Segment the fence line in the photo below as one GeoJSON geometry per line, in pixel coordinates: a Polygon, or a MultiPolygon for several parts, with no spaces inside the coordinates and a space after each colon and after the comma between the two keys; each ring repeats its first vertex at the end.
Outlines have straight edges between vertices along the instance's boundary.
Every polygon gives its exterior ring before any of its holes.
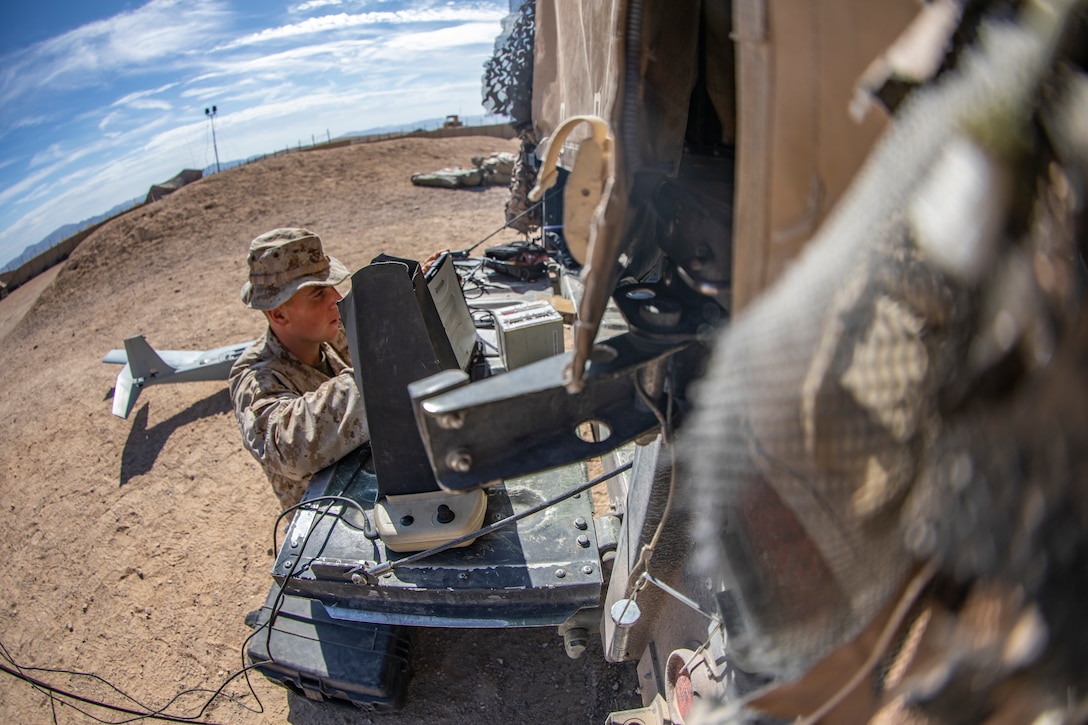
{"type": "MultiPolygon", "coordinates": [[[[422,129],[355,136],[322,142],[313,142],[308,146],[299,145],[295,148],[287,147],[283,150],[252,157],[223,169],[234,168],[266,159],[292,153],[306,152],[337,148],[359,143],[369,143],[402,138],[422,137],[427,138],[446,138],[472,136],[486,136],[509,140],[515,137],[514,129],[507,123],[497,123],[488,125],[472,126],[442,127],[429,130],[422,129]]],[[[26,261],[16,268],[0,272],[0,280],[6,285],[8,293],[58,263],[65,260],[78,245],[101,226],[145,205],[145,202],[85,228],[26,261]]]]}
{"type": "Polygon", "coordinates": [[[484,136],[512,140],[516,135],[512,127],[507,122],[477,126],[441,127],[430,130],[418,129],[410,131],[399,131],[348,137],[324,142],[313,142],[309,145],[304,145],[300,142],[296,147],[287,146],[283,149],[250,157],[227,168],[233,168],[288,154],[336,148],[359,143],[367,143],[414,137],[435,138],[444,138],[474,136],[484,136]]]}

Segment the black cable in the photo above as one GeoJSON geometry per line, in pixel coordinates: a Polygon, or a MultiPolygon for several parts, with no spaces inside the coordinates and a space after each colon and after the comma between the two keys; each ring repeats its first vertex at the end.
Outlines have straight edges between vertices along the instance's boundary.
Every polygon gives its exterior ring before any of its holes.
{"type": "MultiPolygon", "coordinates": [[[[347,497],[330,495],[311,498],[289,507],[281,512],[273,527],[274,551],[278,551],[279,547],[276,533],[280,523],[287,515],[299,510],[311,510],[318,514],[318,518],[311,525],[299,548],[299,553],[285,577],[285,581],[295,575],[302,561],[302,556],[318,523],[330,513],[333,504],[338,502],[349,504],[357,509],[364,518],[364,535],[371,538],[368,532],[373,531],[372,525],[361,505],[356,500],[347,497]],[[322,510],[304,508],[310,504],[315,504],[320,501],[327,501],[328,505],[322,510]]],[[[242,669],[233,675],[231,679],[244,673],[251,692],[260,703],[249,679],[249,670],[258,668],[262,663],[246,665],[246,650],[250,642],[264,630],[265,636],[265,649],[271,662],[276,662],[272,652],[271,637],[275,623],[286,596],[285,589],[281,586],[270,609],[268,622],[255,627],[253,632],[244,640],[241,647],[242,669]]],[[[333,514],[342,519],[342,511],[333,514]]]]}
{"type": "MultiPolygon", "coordinates": [[[[295,575],[303,559],[303,554],[317,525],[329,512],[336,501],[342,499],[358,506],[357,502],[337,496],[329,496],[305,500],[286,509],[280,514],[273,528],[274,551],[279,552],[276,533],[280,522],[288,514],[298,510],[307,510],[316,511],[316,509],[304,509],[308,505],[323,499],[328,499],[328,503],[324,510],[317,512],[321,515],[312,522],[300,546],[299,551],[285,577],[284,583],[295,575]]],[[[265,632],[265,650],[271,663],[276,661],[272,651],[272,644],[271,639],[275,622],[283,605],[286,595],[282,585],[271,605],[268,622],[263,625],[265,632]]],[[[245,650],[250,640],[262,630],[259,626],[245,641],[242,646],[243,658],[243,665],[245,665],[245,650]]],[[[364,521],[368,521],[364,513],[364,521]]]]}
{"type": "Polygon", "coordinates": [[[59,668],[49,668],[22,666],[15,662],[4,645],[0,642],[0,655],[20,672],[17,676],[52,698],[99,722],[118,724],[144,718],[161,719],[169,719],[190,722],[200,718],[215,699],[220,696],[251,712],[259,714],[264,712],[262,704],[248,679],[248,666],[228,677],[215,691],[205,688],[192,688],[179,692],[162,707],[154,708],[138,700],[103,678],[95,674],[59,668]],[[54,697],[53,692],[69,697],[68,692],[44,683],[38,685],[40,681],[25,674],[26,671],[43,672],[90,678],[98,681],[141,708],[146,712],[136,711],[81,696],[73,696],[77,699],[102,708],[137,715],[133,719],[119,721],[110,721],[102,720],[69,703],[54,697]],[[168,715],[164,712],[182,697],[194,693],[213,693],[196,714],[191,716],[168,715]],[[240,701],[236,696],[223,693],[224,688],[241,674],[246,674],[250,692],[257,701],[259,708],[253,708],[240,701]]]}
{"type": "Polygon", "coordinates": [[[98,722],[118,725],[143,719],[155,719],[176,722],[194,722],[201,718],[214,701],[221,696],[251,712],[259,714],[265,712],[248,676],[248,670],[253,668],[243,664],[242,669],[232,674],[215,691],[205,688],[193,688],[181,691],[160,708],[154,708],[136,699],[107,680],[95,674],[59,668],[49,668],[22,666],[16,662],[4,644],[0,641],[0,657],[8,662],[15,670],[0,664],[0,670],[26,682],[49,698],[54,720],[56,722],[56,703],[59,702],[98,722]],[[140,707],[142,711],[75,694],[31,676],[26,672],[45,672],[93,679],[108,687],[125,699],[140,707]],[[165,712],[182,697],[196,693],[212,693],[198,712],[193,716],[170,715],[165,712]],[[257,708],[250,707],[235,696],[223,692],[227,685],[244,673],[249,691],[258,704],[257,708]],[[123,720],[105,720],[61,698],[65,696],[98,708],[134,716],[123,720]]]}
{"type": "Polygon", "coordinates": [[[465,258],[474,250],[486,241],[536,209],[543,204],[543,199],[539,200],[514,217],[497,229],[466,249],[450,252],[456,258],[465,258]]]}
{"type": "MultiPolygon", "coordinates": [[[[323,495],[301,501],[283,510],[277,518],[273,530],[273,550],[278,552],[279,548],[276,531],[284,517],[310,504],[325,501],[332,503],[338,502],[352,506],[360,513],[364,521],[363,532],[367,539],[374,540],[378,537],[372,523],[367,515],[366,511],[359,502],[349,497],[334,495],[323,495]]],[[[309,509],[316,513],[321,513],[323,517],[328,514],[331,506],[320,512],[315,509],[309,509]]],[[[337,516],[342,515],[337,512],[337,516]]]]}
{"type": "MultiPolygon", "coordinates": [[[[342,510],[332,514],[331,509],[334,503],[348,504],[358,510],[364,521],[364,536],[373,541],[379,537],[360,502],[348,497],[333,495],[324,495],[309,498],[283,510],[277,519],[273,528],[273,550],[278,552],[279,548],[277,532],[280,523],[284,517],[298,510],[309,510],[319,514],[310,525],[299,547],[299,551],[284,579],[284,584],[295,576],[303,560],[303,554],[308,546],[310,538],[315,532],[319,523],[329,514],[344,521],[342,510]],[[324,500],[329,504],[322,510],[305,508],[311,504],[315,504],[324,500]]],[[[243,666],[245,666],[245,650],[248,644],[263,628],[266,636],[265,649],[271,662],[276,662],[272,652],[271,637],[275,622],[287,594],[282,585],[270,609],[268,622],[255,629],[242,645],[243,659],[243,666]]]]}
{"type": "MultiPolygon", "coordinates": [[[[119,695],[150,713],[163,713],[182,696],[198,692],[221,692],[222,687],[215,691],[205,688],[193,688],[179,692],[163,706],[156,709],[138,700],[103,678],[93,673],[88,673],[59,668],[45,668],[29,666],[21,666],[16,663],[5,646],[0,641],[0,655],[10,664],[21,672],[45,672],[90,678],[98,681],[113,690],[119,695]]],[[[255,710],[240,702],[232,694],[223,696],[242,707],[258,714],[264,710],[255,710]]],[[[251,694],[256,695],[250,686],[251,694]]],[[[199,717],[198,714],[190,717],[199,717]]]]}
{"type": "MultiPolygon", "coordinates": [[[[203,714],[204,709],[198,714],[191,717],[173,716],[158,712],[143,712],[117,705],[113,705],[80,695],[49,684],[22,671],[23,670],[39,670],[72,675],[94,677],[108,684],[109,683],[95,675],[65,670],[55,670],[44,668],[24,668],[15,664],[16,670],[0,663],[0,670],[18,679],[26,682],[35,688],[50,693],[51,698],[60,702],[99,722],[117,725],[142,719],[150,719],[184,723],[196,722],[203,714]],[[119,721],[103,720],[71,704],[56,698],[57,695],[107,710],[135,716],[133,718],[119,721]]],[[[130,700],[136,701],[116,688],[109,685],[130,700]]]]}
{"type": "Polygon", "coordinates": [[[481,273],[485,265],[485,260],[482,258],[473,258],[469,262],[472,266],[466,275],[463,276],[462,290],[468,300],[470,298],[468,293],[472,293],[471,300],[482,296],[487,289],[501,289],[501,285],[493,284],[483,279],[481,273]]]}
{"type": "Polygon", "coordinates": [[[214,691],[203,688],[193,688],[181,691],[157,712],[164,710],[183,696],[194,693],[212,692],[211,696],[207,699],[197,714],[188,718],[181,718],[187,721],[193,721],[203,716],[206,711],[218,697],[222,697],[251,712],[262,715],[264,709],[248,677],[249,671],[256,666],[244,666],[239,670],[233,673],[214,691]],[[251,707],[242,702],[235,696],[223,692],[226,686],[241,675],[245,675],[247,686],[251,694],[258,704],[258,708],[251,707]]]}
{"type": "Polygon", "coordinates": [[[472,316],[474,325],[478,329],[492,329],[494,326],[494,311],[484,308],[470,308],[470,312],[472,316]]]}
{"type": "MultiPolygon", "coordinates": [[[[257,628],[242,643],[242,667],[223,681],[217,689],[194,688],[181,691],[158,709],[136,699],[107,680],[95,674],[59,668],[26,667],[18,664],[0,641],[0,657],[11,666],[0,663],[0,670],[25,682],[49,698],[54,722],[57,722],[56,703],[64,705],[97,722],[112,725],[120,725],[138,720],[148,719],[187,723],[198,721],[217,698],[222,697],[251,712],[259,714],[265,712],[249,678],[249,671],[259,666],[245,664],[245,653],[248,643],[264,629],[270,634],[278,611],[285,595],[282,587],[273,606],[268,623],[257,628]],[[28,674],[30,672],[45,672],[92,679],[98,681],[141,709],[111,704],[92,698],[76,694],[28,674]],[[191,716],[172,715],[165,712],[181,698],[194,693],[211,693],[198,712],[191,716]],[[222,692],[230,683],[244,674],[249,691],[258,704],[257,708],[251,707],[232,695],[222,692]],[[103,719],[63,698],[109,711],[133,716],[122,720],[103,719]]],[[[342,511],[331,514],[332,505],[338,502],[355,508],[362,514],[364,535],[372,539],[377,537],[373,525],[361,504],[351,498],[340,496],[321,496],[304,501],[281,512],[274,527],[274,543],[278,551],[276,531],[284,516],[296,510],[321,501],[329,501],[325,510],[316,511],[321,519],[328,515],[342,516],[342,511]]],[[[294,576],[302,560],[301,556],[295,559],[287,577],[294,576]]],[[[315,529],[311,527],[302,544],[303,551],[315,529]]],[[[270,657],[274,662],[269,643],[265,642],[270,657]]]]}
{"type": "MultiPolygon", "coordinates": [[[[302,555],[316,529],[316,524],[328,516],[334,503],[348,504],[358,510],[364,521],[363,532],[368,539],[376,539],[377,535],[365,510],[360,503],[348,497],[332,495],[312,497],[290,507],[280,513],[273,527],[274,550],[278,551],[279,546],[276,533],[280,523],[284,517],[309,505],[324,501],[329,502],[324,510],[308,509],[317,512],[318,517],[309,528],[300,546],[300,550],[285,578],[285,581],[295,575],[302,561],[302,555]]],[[[282,586],[271,606],[268,622],[255,628],[253,632],[244,640],[241,647],[242,667],[223,683],[194,718],[201,717],[206,709],[232,680],[244,674],[250,691],[260,706],[259,711],[237,702],[251,712],[264,713],[263,707],[249,679],[249,671],[258,668],[261,663],[246,665],[246,649],[250,641],[264,629],[266,633],[265,647],[270,661],[275,662],[271,647],[271,636],[276,618],[286,595],[282,586]]],[[[195,690],[180,692],[168,705],[181,696],[195,690]]],[[[343,510],[332,514],[339,518],[343,519],[343,510]]],[[[238,702],[233,696],[225,695],[229,700],[238,702]]]]}
{"type": "MultiPolygon", "coordinates": [[[[42,689],[33,685],[33,689],[37,690],[49,698],[54,724],[57,722],[56,711],[56,699],[51,691],[42,689]]],[[[14,660],[3,643],[0,641],[0,655],[14,667],[18,670],[20,675],[23,675],[23,670],[14,660]]]]}

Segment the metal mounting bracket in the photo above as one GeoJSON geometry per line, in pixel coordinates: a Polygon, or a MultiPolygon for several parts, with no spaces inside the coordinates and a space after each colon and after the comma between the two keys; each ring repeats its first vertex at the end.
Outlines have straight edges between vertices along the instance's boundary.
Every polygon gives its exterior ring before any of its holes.
{"type": "Polygon", "coordinates": [[[618,447],[659,426],[655,415],[639,398],[638,389],[644,390],[659,403],[663,398],[660,372],[667,359],[687,344],[654,343],[625,334],[595,345],[586,373],[584,390],[572,395],[565,388],[564,371],[571,354],[553,356],[500,375],[469,384],[467,374],[450,369],[409,384],[417,423],[435,475],[444,490],[457,491],[590,458],[618,447]],[[586,434],[591,429],[597,433],[596,437],[586,434]]]}

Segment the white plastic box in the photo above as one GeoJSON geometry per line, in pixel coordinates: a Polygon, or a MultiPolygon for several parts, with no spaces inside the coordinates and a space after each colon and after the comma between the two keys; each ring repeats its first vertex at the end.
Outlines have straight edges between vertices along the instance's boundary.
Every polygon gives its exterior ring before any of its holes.
{"type": "Polygon", "coordinates": [[[513,305],[494,312],[496,332],[500,355],[504,368],[508,371],[564,351],[564,334],[562,317],[545,299],[513,305]]]}

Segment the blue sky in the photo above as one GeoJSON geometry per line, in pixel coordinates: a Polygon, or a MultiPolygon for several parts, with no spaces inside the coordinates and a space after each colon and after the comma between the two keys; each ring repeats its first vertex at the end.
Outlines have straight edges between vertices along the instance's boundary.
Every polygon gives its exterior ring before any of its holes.
{"type": "Polygon", "coordinates": [[[0,7],[0,237],[0,268],[58,227],[99,214],[188,168],[202,168],[215,163],[211,126],[203,109],[216,105],[215,134],[221,162],[357,131],[457,113],[465,116],[485,113],[480,103],[480,78],[510,4],[508,0],[247,0],[15,0],[0,7]]]}

